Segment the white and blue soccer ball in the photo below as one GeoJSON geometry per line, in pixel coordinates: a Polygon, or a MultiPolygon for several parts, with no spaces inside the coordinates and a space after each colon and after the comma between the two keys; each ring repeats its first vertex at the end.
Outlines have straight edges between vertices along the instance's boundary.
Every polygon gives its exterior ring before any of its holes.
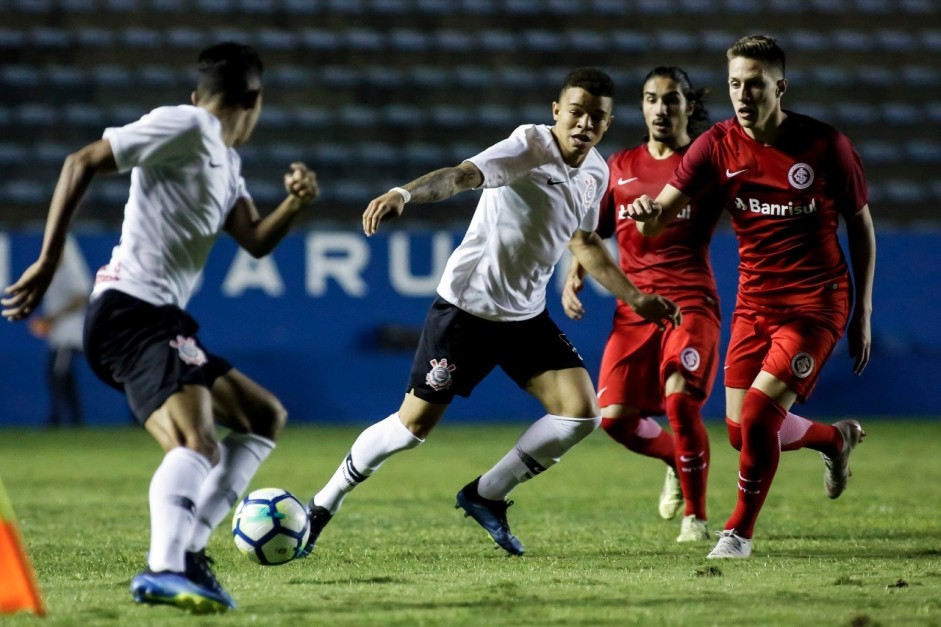
{"type": "Polygon", "coordinates": [[[240,502],[233,515],[232,530],[235,544],[240,552],[254,562],[263,565],[273,565],[282,564],[294,559],[306,544],[310,531],[307,511],[303,504],[289,492],[278,488],[263,488],[251,492],[240,502]]]}

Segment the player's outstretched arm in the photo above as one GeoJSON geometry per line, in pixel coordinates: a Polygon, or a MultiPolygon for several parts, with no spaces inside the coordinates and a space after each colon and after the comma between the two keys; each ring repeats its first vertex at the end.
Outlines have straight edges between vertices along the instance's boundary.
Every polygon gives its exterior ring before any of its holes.
{"type": "Polygon", "coordinates": [[[366,236],[371,236],[378,230],[380,222],[402,216],[406,202],[425,203],[443,200],[463,191],[479,187],[483,182],[483,174],[473,163],[466,161],[457,166],[439,169],[426,174],[401,187],[396,187],[372,200],[362,216],[363,229],[366,236]]]}
{"type": "Polygon", "coordinates": [[[577,230],[569,242],[569,249],[585,270],[607,289],[633,309],[641,317],[663,329],[668,321],[677,327],[681,322],[681,314],[678,306],[667,298],[654,294],[648,294],[641,291],[636,287],[617,265],[600,237],[597,233],[577,230]]]}
{"type": "Polygon", "coordinates": [[[225,226],[226,231],[253,257],[260,258],[270,253],[287,234],[293,221],[302,209],[315,200],[320,193],[315,174],[300,162],[291,163],[291,171],[284,175],[284,183],[287,197],[272,213],[262,219],[250,198],[240,198],[230,213],[225,226]]]}
{"type": "Polygon", "coordinates": [[[4,290],[7,297],[0,300],[3,316],[12,321],[23,319],[38,307],[55,273],[65,242],[69,223],[93,178],[100,173],[115,172],[117,168],[110,143],[103,139],[85,146],[65,159],[50,205],[42,246],[38,259],[24,271],[18,280],[4,290]]]}
{"type": "Polygon", "coordinates": [[[634,200],[632,204],[626,207],[626,214],[635,220],[636,226],[640,233],[646,236],[655,236],[661,233],[670,223],[684,206],[688,204],[690,198],[668,183],[658,195],[656,199],[652,199],[645,194],[634,200]]]}
{"type": "Polygon", "coordinates": [[[861,210],[847,220],[847,229],[849,249],[853,272],[856,300],[848,331],[849,352],[854,361],[853,367],[856,374],[861,374],[869,362],[871,347],[871,324],[872,300],[876,253],[876,243],[873,223],[869,208],[866,204],[861,210]]]}

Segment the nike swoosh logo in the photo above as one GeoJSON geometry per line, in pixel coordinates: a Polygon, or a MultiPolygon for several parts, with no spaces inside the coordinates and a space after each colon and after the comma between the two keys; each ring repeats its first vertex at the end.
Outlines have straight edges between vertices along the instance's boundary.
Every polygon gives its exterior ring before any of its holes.
{"type": "Polygon", "coordinates": [[[220,163],[214,163],[214,162],[210,160],[209,162],[209,166],[213,168],[217,168],[222,167],[222,164],[220,163]]]}
{"type": "Polygon", "coordinates": [[[600,398],[607,389],[607,386],[600,389],[597,394],[597,398],[601,399],[600,398]]]}
{"type": "Polygon", "coordinates": [[[617,185],[624,185],[634,181],[638,179],[638,177],[631,177],[633,178],[623,179],[619,178],[617,183],[619,184],[617,185]]]}
{"type": "Polygon", "coordinates": [[[554,180],[550,177],[547,181],[548,185],[553,186],[553,185],[557,185],[565,183],[565,181],[563,180],[554,180]]]}
{"type": "Polygon", "coordinates": [[[727,168],[725,173],[727,178],[732,178],[746,171],[749,168],[745,168],[734,172],[730,172],[727,168]]]}
{"type": "Polygon", "coordinates": [[[701,453],[691,456],[680,455],[680,461],[685,463],[693,461],[703,456],[705,454],[701,452],[701,453]]]}

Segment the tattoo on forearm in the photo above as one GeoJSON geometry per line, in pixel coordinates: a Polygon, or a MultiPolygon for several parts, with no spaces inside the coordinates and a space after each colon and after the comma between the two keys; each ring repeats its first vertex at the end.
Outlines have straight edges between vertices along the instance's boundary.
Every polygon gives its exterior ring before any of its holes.
{"type": "Polygon", "coordinates": [[[474,173],[460,167],[453,167],[439,169],[426,174],[409,183],[405,187],[411,194],[411,201],[421,203],[439,201],[450,197],[463,190],[473,186],[474,180],[474,173]]]}

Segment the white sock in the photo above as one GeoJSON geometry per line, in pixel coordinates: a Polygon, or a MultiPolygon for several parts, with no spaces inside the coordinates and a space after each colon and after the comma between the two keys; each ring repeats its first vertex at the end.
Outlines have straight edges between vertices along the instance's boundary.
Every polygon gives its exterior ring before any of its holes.
{"type": "Polygon", "coordinates": [[[192,535],[195,524],[195,504],[199,491],[211,468],[209,461],[197,452],[184,447],[177,447],[167,453],[152,478],[149,493],[151,524],[151,537],[148,564],[153,571],[184,572],[184,551],[192,535]]]}
{"type": "Polygon", "coordinates": [[[374,424],[361,433],[352,446],[350,451],[331,479],[313,498],[313,504],[327,508],[332,515],[338,511],[346,495],[376,471],[386,459],[401,451],[414,448],[425,442],[406,429],[397,412],[374,424]]]}
{"type": "Polygon", "coordinates": [[[585,418],[573,418],[547,414],[532,424],[520,438],[513,450],[509,452],[492,468],[481,476],[478,486],[478,493],[484,498],[494,500],[503,500],[518,485],[539,474],[558,462],[565,453],[580,441],[592,433],[601,422],[601,417],[585,418]]]}
{"type": "Polygon", "coordinates": [[[274,441],[255,434],[244,434],[231,432],[219,442],[220,461],[209,473],[201,487],[196,502],[196,525],[187,550],[196,551],[204,549],[207,545],[212,531],[223,519],[244,492],[261,464],[275,447],[274,441]]]}

